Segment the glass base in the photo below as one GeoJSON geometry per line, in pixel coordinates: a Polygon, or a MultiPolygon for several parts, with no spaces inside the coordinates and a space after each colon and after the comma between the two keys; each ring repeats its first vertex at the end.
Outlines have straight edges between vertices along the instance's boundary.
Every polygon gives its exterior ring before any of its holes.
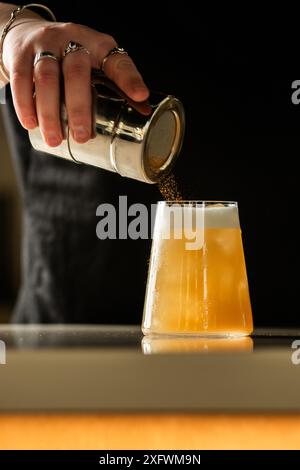
{"type": "Polygon", "coordinates": [[[168,338],[176,337],[189,338],[197,337],[204,338],[216,338],[214,339],[221,338],[238,338],[245,337],[251,335],[252,331],[246,332],[247,331],[225,332],[186,332],[159,332],[148,329],[142,328],[142,331],[145,336],[152,336],[168,338]]]}

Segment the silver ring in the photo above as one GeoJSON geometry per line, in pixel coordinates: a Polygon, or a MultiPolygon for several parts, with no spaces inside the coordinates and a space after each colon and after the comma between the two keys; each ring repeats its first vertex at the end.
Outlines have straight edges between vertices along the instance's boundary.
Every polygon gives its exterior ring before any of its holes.
{"type": "Polygon", "coordinates": [[[63,54],[63,58],[65,58],[68,54],[73,53],[79,51],[83,51],[88,54],[90,54],[90,50],[89,52],[84,46],[79,43],[72,41],[70,41],[66,47],[63,54]]]}
{"type": "Polygon", "coordinates": [[[60,59],[53,53],[49,51],[43,51],[35,54],[33,66],[35,67],[40,60],[47,58],[49,58],[58,62],[59,62],[60,59]]]}
{"type": "Polygon", "coordinates": [[[128,55],[128,53],[124,50],[126,49],[117,46],[113,48],[106,54],[107,55],[103,58],[101,68],[102,72],[104,72],[104,67],[106,62],[110,56],[117,54],[128,55]]]}

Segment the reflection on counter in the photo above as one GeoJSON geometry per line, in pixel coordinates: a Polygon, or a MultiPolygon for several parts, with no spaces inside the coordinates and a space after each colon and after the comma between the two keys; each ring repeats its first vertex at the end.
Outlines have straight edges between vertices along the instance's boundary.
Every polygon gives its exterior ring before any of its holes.
{"type": "Polygon", "coordinates": [[[300,329],[278,329],[274,328],[256,329],[252,337],[233,337],[229,338],[205,337],[164,336],[152,335],[144,337],[141,349],[142,333],[139,325],[33,325],[0,325],[0,341],[4,342],[7,350],[40,349],[62,349],[68,348],[76,349],[80,348],[87,349],[95,348],[99,350],[105,349],[124,350],[130,349],[138,354],[161,352],[197,352],[248,351],[275,348],[282,348],[291,353],[291,345],[293,340],[300,337],[300,329]]]}
{"type": "Polygon", "coordinates": [[[32,349],[43,348],[47,349],[64,348],[130,348],[140,351],[140,343],[142,335],[140,327],[133,325],[128,325],[124,326],[118,325],[46,325],[31,324],[33,325],[0,325],[0,340],[3,340],[9,349],[32,349]]]}
{"type": "Polygon", "coordinates": [[[142,339],[141,345],[144,354],[176,353],[178,352],[183,353],[193,353],[228,352],[240,351],[245,352],[253,352],[253,340],[249,337],[225,338],[203,338],[169,337],[147,336],[142,339]]]}

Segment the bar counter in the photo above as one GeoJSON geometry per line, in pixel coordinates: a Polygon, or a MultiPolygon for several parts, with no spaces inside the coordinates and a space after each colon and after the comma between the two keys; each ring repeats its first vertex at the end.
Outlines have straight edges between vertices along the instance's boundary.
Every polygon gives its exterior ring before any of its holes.
{"type": "Polygon", "coordinates": [[[0,449],[256,449],[300,449],[300,351],[300,330],[260,329],[250,338],[226,339],[143,337],[138,326],[31,325],[0,325],[0,449]]]}

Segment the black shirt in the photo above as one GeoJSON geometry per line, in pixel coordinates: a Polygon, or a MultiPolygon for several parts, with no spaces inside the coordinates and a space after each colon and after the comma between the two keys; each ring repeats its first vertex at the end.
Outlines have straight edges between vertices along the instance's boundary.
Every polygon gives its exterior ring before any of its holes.
{"type": "MultiPolygon", "coordinates": [[[[284,78],[278,74],[290,68],[294,55],[295,40],[292,36],[293,27],[283,36],[284,18],[279,24],[248,12],[228,21],[220,12],[219,17],[195,13],[192,1],[178,8],[171,2],[150,2],[142,12],[138,3],[108,5],[89,0],[84,2],[43,2],[51,7],[59,20],[79,22],[113,35],[121,46],[130,52],[150,88],[173,94],[181,99],[186,109],[187,130],[182,153],[174,170],[186,199],[238,200],[255,324],[289,325],[300,324],[296,310],[298,278],[293,272],[297,248],[295,225],[297,211],[296,192],[298,177],[294,161],[298,156],[300,144],[300,127],[299,110],[291,101],[291,82],[298,77],[284,78]]],[[[14,320],[23,322],[133,323],[141,321],[151,240],[98,240],[96,236],[96,207],[103,202],[117,203],[119,195],[128,195],[128,202],[150,203],[162,199],[156,187],[137,182],[93,167],[81,166],[36,152],[31,148],[27,134],[17,122],[11,103],[5,110],[24,202],[23,278],[14,320]]]]}

